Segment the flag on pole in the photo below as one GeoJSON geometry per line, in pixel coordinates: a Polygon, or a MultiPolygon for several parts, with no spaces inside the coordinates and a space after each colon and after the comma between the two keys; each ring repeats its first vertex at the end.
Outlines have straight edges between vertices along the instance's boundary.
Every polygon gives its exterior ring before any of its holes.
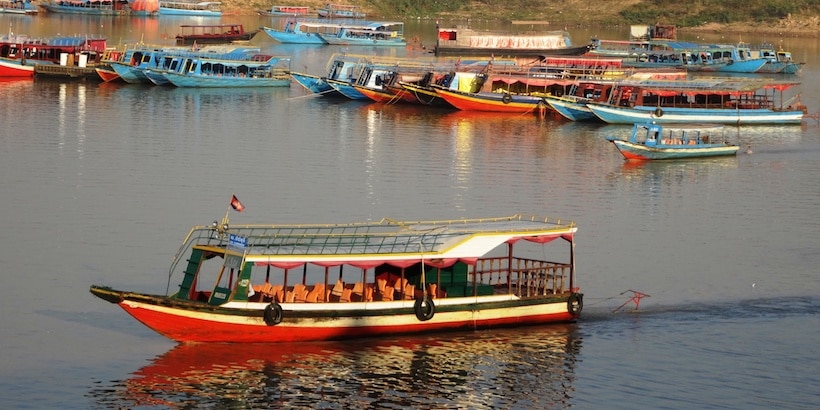
{"type": "Polygon", "coordinates": [[[235,195],[232,195],[232,198],[230,202],[231,207],[235,210],[239,212],[243,211],[245,207],[244,206],[235,195]]]}

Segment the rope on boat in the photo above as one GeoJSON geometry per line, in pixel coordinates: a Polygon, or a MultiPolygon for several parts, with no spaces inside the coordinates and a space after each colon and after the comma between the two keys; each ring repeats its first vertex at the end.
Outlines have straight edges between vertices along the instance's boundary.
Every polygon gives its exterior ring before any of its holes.
{"type": "Polygon", "coordinates": [[[625,302],[617,308],[612,311],[615,313],[631,302],[635,304],[635,311],[639,309],[640,300],[645,297],[650,297],[651,295],[633,290],[630,289],[621,293],[620,296],[631,292],[631,298],[625,302]]]}
{"type": "Polygon", "coordinates": [[[308,94],[301,96],[294,97],[290,97],[286,100],[293,100],[305,98],[310,98],[323,95],[327,93],[331,93],[335,91],[335,89],[331,89],[331,90],[322,91],[322,92],[308,94]]]}

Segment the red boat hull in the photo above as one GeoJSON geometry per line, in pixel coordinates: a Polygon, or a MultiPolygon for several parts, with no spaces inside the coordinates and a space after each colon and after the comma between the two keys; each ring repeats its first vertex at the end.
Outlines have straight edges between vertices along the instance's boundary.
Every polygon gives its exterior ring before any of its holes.
{"type": "Polygon", "coordinates": [[[471,111],[501,112],[512,113],[539,113],[539,101],[523,102],[516,101],[509,94],[503,95],[499,95],[498,98],[491,98],[475,93],[466,93],[444,90],[436,87],[436,93],[451,105],[460,110],[471,111]]]}
{"type": "Polygon", "coordinates": [[[443,305],[431,320],[419,321],[412,311],[412,306],[403,313],[379,315],[378,310],[370,310],[366,313],[346,313],[339,311],[310,314],[306,311],[289,311],[285,306],[284,319],[280,324],[267,326],[259,309],[225,309],[207,305],[196,309],[180,308],[161,304],[157,305],[141,301],[125,300],[119,303],[122,308],[139,321],[155,331],[171,339],[181,342],[234,342],[257,343],[320,341],[457,330],[465,330],[565,322],[571,322],[579,316],[580,311],[574,314],[569,311],[567,297],[546,303],[516,305],[515,302],[499,304],[492,308],[470,311],[447,311],[443,305]]]}
{"type": "Polygon", "coordinates": [[[0,77],[34,77],[34,66],[28,66],[22,65],[17,61],[5,59],[0,60],[0,77]]]}

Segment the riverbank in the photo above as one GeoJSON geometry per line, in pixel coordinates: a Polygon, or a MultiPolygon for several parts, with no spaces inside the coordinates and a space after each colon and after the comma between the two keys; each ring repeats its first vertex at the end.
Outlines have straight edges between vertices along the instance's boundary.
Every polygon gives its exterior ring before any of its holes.
{"type": "MultiPolygon", "coordinates": [[[[585,26],[589,25],[604,26],[616,26],[624,23],[619,12],[642,1],[638,0],[608,1],[590,2],[586,0],[564,0],[559,6],[548,2],[541,2],[528,8],[525,17],[521,17],[521,12],[488,7],[484,2],[472,1],[469,7],[463,7],[457,11],[421,16],[406,15],[403,19],[440,19],[444,21],[475,20],[497,20],[506,21],[518,19],[546,21],[555,26],[585,26]]],[[[773,23],[748,22],[727,24],[711,23],[695,27],[679,27],[679,31],[690,32],[735,34],[756,33],[788,37],[820,37],[820,15],[790,15],[773,23]]],[[[226,14],[243,15],[255,14],[259,10],[269,9],[271,6],[258,1],[224,0],[223,5],[226,14]]],[[[398,16],[385,15],[370,2],[360,0],[347,2],[359,6],[370,18],[381,19],[394,19],[398,16]]],[[[303,0],[296,3],[315,9],[325,6],[326,0],[303,0]]]]}

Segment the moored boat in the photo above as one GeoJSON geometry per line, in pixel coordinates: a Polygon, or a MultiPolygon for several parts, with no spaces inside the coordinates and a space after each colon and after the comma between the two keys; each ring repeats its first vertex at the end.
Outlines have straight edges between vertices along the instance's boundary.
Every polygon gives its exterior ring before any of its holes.
{"type": "Polygon", "coordinates": [[[38,14],[38,7],[29,0],[0,0],[0,13],[13,14],[34,15],[38,14]]]}
{"type": "Polygon", "coordinates": [[[143,324],[168,338],[181,342],[299,342],[528,325],[576,321],[584,304],[575,279],[575,234],[578,228],[573,221],[521,215],[507,217],[442,221],[398,221],[387,218],[374,222],[342,224],[230,225],[227,216],[219,223],[192,228],[173,260],[169,274],[181,282],[179,288],[165,294],[148,294],[92,285],[91,293],[119,306],[143,324]],[[537,256],[550,250],[551,259],[537,256]]]}
{"type": "Polygon", "coordinates": [[[331,45],[368,46],[396,46],[403,47],[407,45],[404,35],[404,22],[392,22],[387,21],[366,24],[359,28],[342,26],[337,33],[317,33],[326,43],[331,45]]]}
{"type": "Polygon", "coordinates": [[[798,82],[779,81],[730,77],[698,77],[693,79],[674,80],[623,81],[616,84],[607,102],[590,102],[586,104],[598,118],[608,123],[623,124],[644,123],[648,121],[659,123],[685,123],[744,124],[800,124],[805,113],[805,108],[799,100],[799,93],[783,102],[783,91],[798,85],[798,82]],[[780,103],[775,103],[775,94],[781,92],[780,103]]]}
{"type": "Polygon", "coordinates": [[[542,98],[528,95],[479,91],[477,92],[468,92],[445,88],[438,86],[432,86],[437,94],[451,105],[460,110],[469,111],[481,111],[515,113],[523,114],[532,113],[540,113],[548,107],[542,98]]]}
{"type": "Polygon", "coordinates": [[[235,41],[246,41],[251,39],[260,30],[245,31],[243,24],[234,23],[232,24],[200,25],[180,25],[180,32],[176,37],[176,43],[180,45],[205,44],[220,44],[229,43],[235,41]]]}
{"type": "Polygon", "coordinates": [[[291,75],[301,86],[315,94],[337,97],[347,97],[330,85],[329,81],[337,81],[351,83],[357,80],[365,66],[368,64],[368,56],[358,55],[354,55],[343,53],[337,53],[332,55],[328,62],[325,75],[321,76],[304,73],[291,72],[291,75]]]}
{"type": "Polygon", "coordinates": [[[539,34],[514,34],[498,32],[483,32],[465,28],[439,28],[435,50],[436,56],[484,56],[507,57],[526,57],[535,58],[550,55],[581,55],[586,53],[590,48],[589,44],[573,47],[568,31],[552,31],[539,34]]]}
{"type": "Polygon", "coordinates": [[[205,1],[198,2],[194,1],[168,1],[160,0],[158,13],[161,15],[191,16],[208,17],[222,17],[221,2],[205,1]]]}
{"type": "Polygon", "coordinates": [[[72,37],[33,38],[26,36],[17,35],[0,38],[0,77],[33,77],[35,73],[35,66],[52,65],[58,65],[67,67],[92,65],[99,62],[101,57],[106,50],[106,39],[102,38],[72,37]]]}
{"type": "Polygon", "coordinates": [[[179,62],[176,69],[148,69],[149,73],[161,75],[170,83],[178,87],[196,87],[200,88],[209,87],[289,87],[291,78],[289,72],[290,57],[262,55],[254,55],[243,59],[225,59],[206,57],[188,57],[179,62]]]}
{"type": "Polygon", "coordinates": [[[141,44],[124,51],[120,59],[106,61],[123,82],[162,85],[169,83],[162,77],[152,77],[148,75],[147,69],[163,70],[170,69],[172,59],[186,57],[205,57],[231,59],[238,59],[258,53],[260,49],[256,47],[210,45],[200,48],[193,48],[177,46],[154,46],[141,44]]]}
{"type": "Polygon", "coordinates": [[[783,50],[775,50],[771,44],[764,44],[754,48],[742,43],[737,48],[745,48],[749,54],[755,57],[764,59],[766,62],[761,69],[758,70],[758,73],[771,74],[796,74],[800,72],[805,63],[801,62],[797,62],[793,60],[791,52],[783,50]]]}
{"type": "Polygon", "coordinates": [[[291,16],[295,17],[300,16],[305,16],[309,14],[310,10],[310,6],[285,6],[273,5],[270,9],[262,10],[258,10],[257,14],[264,16],[278,17],[285,16],[291,16]]]}
{"type": "Polygon", "coordinates": [[[53,0],[41,3],[39,5],[49,12],[54,13],[96,15],[125,15],[130,14],[130,9],[127,0],[53,0]]]}
{"type": "Polygon", "coordinates": [[[379,26],[378,22],[339,20],[330,21],[319,19],[288,19],[281,30],[270,27],[262,27],[262,30],[272,38],[280,43],[293,44],[319,44],[324,45],[329,43],[321,36],[338,36],[341,31],[347,29],[357,29],[361,30],[372,29],[379,26]]]}
{"type": "Polygon", "coordinates": [[[360,11],[358,7],[353,5],[333,4],[327,4],[324,6],[317,9],[317,14],[319,18],[334,19],[363,19],[366,17],[366,13],[360,11]]]}
{"type": "Polygon", "coordinates": [[[606,138],[613,143],[626,160],[663,160],[697,158],[735,155],[740,147],[735,144],[729,144],[721,133],[724,128],[719,126],[700,125],[688,126],[664,126],[652,123],[634,124],[631,134],[628,140],[610,136],[606,138]]]}

